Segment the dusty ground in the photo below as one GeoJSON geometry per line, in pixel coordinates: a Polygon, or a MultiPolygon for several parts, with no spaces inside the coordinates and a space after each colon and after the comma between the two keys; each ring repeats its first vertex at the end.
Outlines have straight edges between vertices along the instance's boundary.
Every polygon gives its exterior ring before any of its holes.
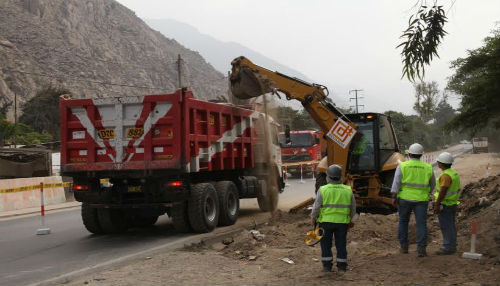
{"type": "MultiPolygon", "coordinates": [[[[117,269],[95,274],[70,283],[69,285],[272,285],[317,285],[330,284],[334,281],[343,285],[364,285],[371,284],[408,285],[422,284],[435,285],[500,285],[499,247],[500,243],[500,160],[497,154],[463,155],[457,159],[455,166],[462,178],[464,189],[458,218],[459,232],[459,254],[451,256],[437,256],[432,253],[440,247],[441,238],[436,217],[429,216],[429,257],[417,258],[415,244],[410,245],[410,254],[399,254],[396,240],[397,216],[363,214],[348,235],[349,272],[322,274],[321,269],[319,245],[310,248],[303,243],[305,232],[311,229],[308,214],[304,212],[294,215],[278,211],[268,224],[256,228],[266,236],[261,240],[256,240],[248,230],[210,245],[195,245],[178,251],[162,253],[117,269]],[[461,252],[469,251],[469,229],[472,219],[479,222],[478,251],[486,257],[481,260],[467,260],[460,257],[461,252]],[[284,263],[281,258],[290,258],[295,264],[284,263]]],[[[410,226],[410,237],[415,237],[415,225],[410,226]]]]}

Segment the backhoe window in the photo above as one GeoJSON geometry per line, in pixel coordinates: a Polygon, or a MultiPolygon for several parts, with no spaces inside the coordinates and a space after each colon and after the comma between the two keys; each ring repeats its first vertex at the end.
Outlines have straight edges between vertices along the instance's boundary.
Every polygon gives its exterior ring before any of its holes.
{"type": "Polygon", "coordinates": [[[369,122],[365,122],[357,123],[358,127],[358,131],[362,136],[357,142],[355,146],[351,155],[350,166],[351,164],[351,170],[359,171],[366,170],[371,170],[375,169],[375,163],[373,131],[373,122],[371,121],[369,122]]]}
{"type": "Polygon", "coordinates": [[[291,144],[286,144],[285,138],[285,134],[280,134],[279,140],[281,147],[308,147],[313,145],[313,135],[309,133],[291,133],[290,136],[291,140],[291,144]]]}
{"type": "Polygon", "coordinates": [[[397,149],[395,140],[392,131],[392,127],[387,117],[383,116],[379,116],[379,133],[380,155],[380,166],[384,165],[384,164],[395,151],[397,149]]]}

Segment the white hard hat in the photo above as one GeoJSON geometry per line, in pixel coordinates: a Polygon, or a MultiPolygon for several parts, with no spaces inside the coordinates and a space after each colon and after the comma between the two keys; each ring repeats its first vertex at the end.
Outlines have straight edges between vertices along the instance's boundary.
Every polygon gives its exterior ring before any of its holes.
{"type": "Polygon", "coordinates": [[[452,164],[454,160],[453,156],[449,153],[447,152],[443,152],[437,157],[437,161],[442,163],[445,164],[452,164]]]}
{"type": "Polygon", "coordinates": [[[411,145],[408,150],[408,153],[416,155],[422,155],[424,153],[424,149],[422,145],[418,143],[415,143],[411,145]]]}

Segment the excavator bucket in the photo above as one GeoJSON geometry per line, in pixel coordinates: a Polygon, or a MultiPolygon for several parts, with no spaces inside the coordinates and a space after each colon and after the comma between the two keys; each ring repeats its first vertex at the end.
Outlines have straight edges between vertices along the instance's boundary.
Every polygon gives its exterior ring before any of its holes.
{"type": "Polygon", "coordinates": [[[238,58],[232,62],[232,72],[230,77],[232,94],[236,97],[242,99],[247,99],[257,97],[264,94],[272,91],[269,79],[265,76],[259,74],[253,71],[249,68],[245,66],[240,66],[239,63],[238,58]]]}

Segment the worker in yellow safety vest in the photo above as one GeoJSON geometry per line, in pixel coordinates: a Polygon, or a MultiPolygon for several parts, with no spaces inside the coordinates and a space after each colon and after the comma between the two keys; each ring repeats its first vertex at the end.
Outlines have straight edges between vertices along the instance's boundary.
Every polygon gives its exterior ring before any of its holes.
{"type": "Polygon", "coordinates": [[[339,271],[346,271],[348,266],[346,245],[347,243],[347,233],[348,229],[354,226],[354,221],[357,217],[356,212],[356,202],[351,187],[342,184],[342,168],[335,164],[328,167],[326,174],[327,184],[319,188],[311,213],[312,224],[315,228],[317,223],[324,230],[322,238],[320,242],[321,246],[321,259],[324,272],[331,272],[333,264],[332,241],[334,236],[337,254],[336,265],[339,271]]]}
{"type": "Polygon", "coordinates": [[[415,142],[409,147],[408,152],[409,160],[401,163],[396,169],[391,191],[393,198],[393,202],[394,206],[398,207],[399,220],[398,225],[398,238],[400,245],[400,253],[408,253],[408,225],[412,211],[414,212],[417,226],[417,237],[416,237],[418,257],[422,257],[426,256],[427,236],[427,208],[431,191],[435,186],[435,178],[432,166],[430,164],[420,161],[420,159],[424,152],[423,146],[415,142]]]}
{"type": "Polygon", "coordinates": [[[457,172],[450,168],[454,160],[452,155],[447,152],[442,152],[437,159],[438,166],[442,171],[436,182],[436,191],[434,194],[434,214],[438,213],[438,218],[443,238],[442,248],[435,253],[438,255],[450,255],[456,252],[457,239],[456,218],[457,205],[459,204],[459,194],[461,186],[460,182],[460,178],[457,172]]]}

